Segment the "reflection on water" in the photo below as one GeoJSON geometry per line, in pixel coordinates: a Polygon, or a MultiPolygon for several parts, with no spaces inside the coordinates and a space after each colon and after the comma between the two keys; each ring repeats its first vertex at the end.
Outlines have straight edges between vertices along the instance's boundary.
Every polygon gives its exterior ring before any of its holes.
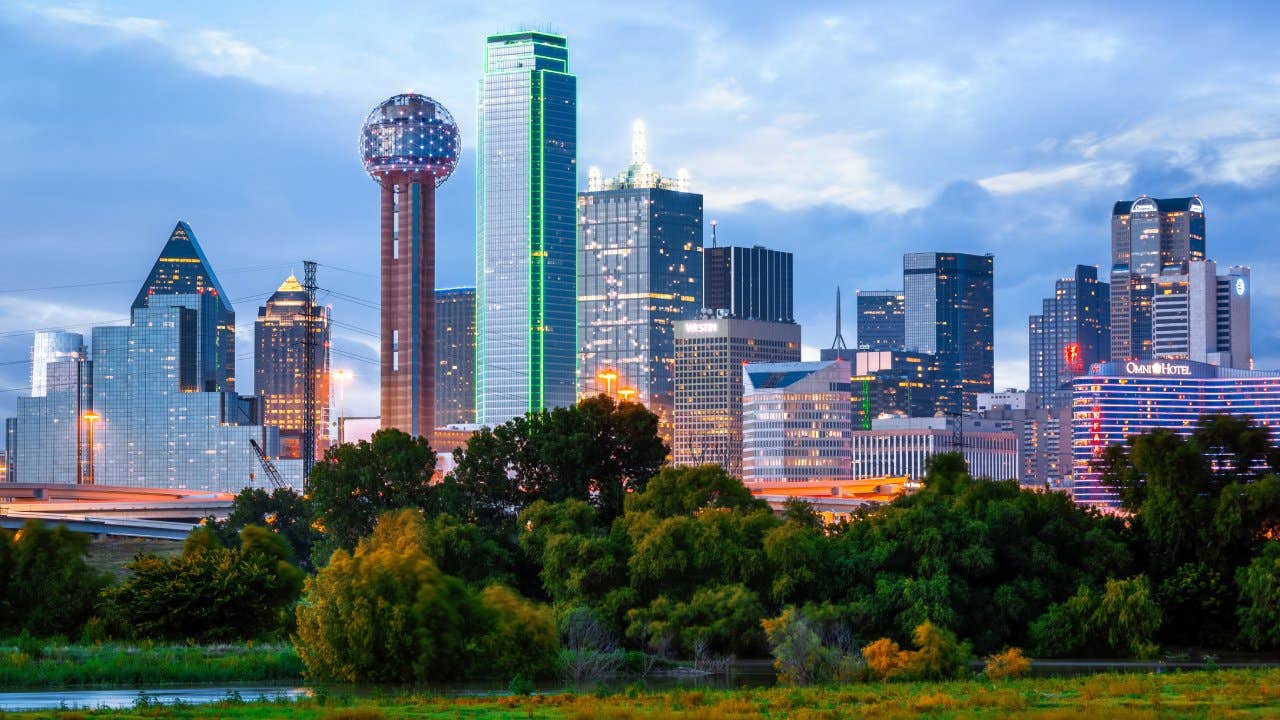
{"type": "Polygon", "coordinates": [[[237,697],[246,701],[286,699],[294,699],[310,695],[310,688],[291,686],[231,686],[221,685],[206,687],[183,687],[144,689],[113,689],[0,692],[0,711],[38,710],[63,707],[84,709],[107,708],[113,709],[130,708],[140,704],[208,703],[237,697]]]}

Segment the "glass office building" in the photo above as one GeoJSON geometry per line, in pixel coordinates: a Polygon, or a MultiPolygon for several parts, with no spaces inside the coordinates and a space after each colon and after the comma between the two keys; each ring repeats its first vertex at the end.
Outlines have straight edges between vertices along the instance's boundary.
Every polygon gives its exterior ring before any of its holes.
{"type": "Polygon", "coordinates": [[[743,366],[743,482],[791,482],[851,480],[851,436],[850,365],[843,360],[813,362],[748,364],[743,366]]]}
{"type": "Polygon", "coordinates": [[[714,316],[773,322],[794,323],[794,303],[793,254],[788,252],[773,250],[760,246],[747,247],[719,246],[704,249],[704,309],[714,316]]]}
{"type": "Polygon", "coordinates": [[[942,382],[948,386],[949,406],[944,410],[952,414],[975,409],[977,393],[992,391],[994,378],[993,255],[925,252],[905,254],[904,259],[905,332],[906,351],[936,355],[942,382]]]}
{"type": "Polygon", "coordinates": [[[43,397],[47,389],[47,364],[68,358],[87,356],[83,336],[78,333],[59,331],[37,331],[34,335],[32,354],[31,388],[30,397],[43,397]]]}
{"type": "Polygon", "coordinates": [[[1280,436],[1280,373],[1229,368],[1191,361],[1134,361],[1099,363],[1073,382],[1073,438],[1074,498],[1080,504],[1116,507],[1119,502],[1113,491],[1101,486],[1095,462],[1108,445],[1124,443],[1128,437],[1163,427],[1184,436],[1190,435],[1197,421],[1204,415],[1219,414],[1251,417],[1257,423],[1271,429],[1273,440],[1280,436]]]}
{"type": "Polygon", "coordinates": [[[1029,391],[1036,396],[1039,405],[1045,407],[1059,407],[1070,404],[1072,378],[1081,374],[1095,363],[1110,359],[1110,289],[1108,283],[1099,281],[1097,267],[1077,265],[1072,277],[1056,280],[1054,296],[1043,300],[1041,314],[1030,316],[1028,322],[1029,352],[1029,391]]]}
{"type": "Polygon", "coordinates": [[[562,37],[532,30],[490,36],[487,40],[484,76],[480,83],[478,156],[476,413],[478,423],[495,425],[533,410],[570,405],[575,401],[577,349],[576,235],[577,141],[576,77],[569,73],[567,41],[562,37]]]}
{"type": "Polygon", "coordinates": [[[93,404],[92,363],[78,353],[46,365],[45,392],[42,396],[18,397],[15,424],[15,456],[24,458],[25,462],[15,466],[10,475],[12,481],[28,483],[80,483],[86,481],[87,426],[84,417],[93,404]]]}
{"type": "Polygon", "coordinates": [[[856,344],[859,349],[875,351],[901,351],[905,349],[905,293],[901,290],[859,290],[856,294],[857,326],[856,331],[856,344]]]}
{"type": "Polygon", "coordinates": [[[471,424],[475,422],[476,288],[449,288],[435,290],[435,387],[435,424],[437,428],[453,424],[471,424]]]}
{"type": "Polygon", "coordinates": [[[131,306],[134,311],[146,307],[151,296],[183,294],[206,294],[215,299],[215,310],[202,318],[209,341],[199,347],[201,375],[197,382],[199,388],[206,392],[235,391],[235,316],[228,296],[222,288],[191,227],[185,221],[179,221],[175,227],[131,306]]]}
{"type": "Polygon", "coordinates": [[[641,402],[657,414],[669,442],[674,404],[675,322],[696,317],[701,308],[703,197],[689,191],[686,175],[666,179],[646,161],[643,124],[637,123],[633,131],[633,164],[613,178],[604,181],[593,168],[589,190],[579,194],[578,323],[580,354],[578,392],[582,397],[604,393],[641,402]]]}
{"type": "MultiPolygon", "coordinates": [[[[256,482],[269,488],[250,441],[256,439],[270,456],[280,456],[279,430],[258,424],[257,400],[222,391],[203,391],[199,383],[208,370],[202,348],[211,341],[205,317],[222,315],[223,307],[212,294],[150,296],[146,306],[134,310],[129,327],[96,327],[93,332],[93,408],[100,418],[94,429],[94,473],[97,484],[148,487],[181,488],[235,492],[256,482]]],[[[286,482],[301,489],[301,460],[283,460],[276,463],[286,482]]]]}
{"type": "Polygon", "coordinates": [[[314,371],[311,379],[315,409],[314,458],[322,457],[328,445],[330,390],[330,328],[328,308],[310,302],[306,289],[294,276],[289,276],[258,311],[254,329],[255,349],[255,394],[259,399],[262,423],[278,427],[281,437],[281,457],[301,459],[306,425],[306,353],[311,352],[314,371]]]}
{"type": "Polygon", "coordinates": [[[1204,205],[1198,197],[1163,199],[1142,196],[1135,200],[1115,202],[1111,219],[1112,264],[1111,275],[1111,360],[1150,359],[1153,355],[1152,305],[1156,277],[1168,268],[1176,268],[1186,262],[1206,259],[1205,220],[1204,205]]]}

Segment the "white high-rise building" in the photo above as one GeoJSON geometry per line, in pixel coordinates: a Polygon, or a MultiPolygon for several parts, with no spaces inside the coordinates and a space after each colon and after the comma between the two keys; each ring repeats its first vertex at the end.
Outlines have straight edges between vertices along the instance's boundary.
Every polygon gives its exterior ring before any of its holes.
{"type": "Polygon", "coordinates": [[[962,427],[956,427],[961,418],[949,417],[928,418],[881,418],[873,421],[871,430],[852,432],[854,479],[890,476],[906,476],[912,479],[924,478],[929,457],[939,453],[962,451],[972,476],[1001,480],[1018,479],[1019,459],[1018,435],[1003,429],[999,422],[980,418],[964,418],[962,427]]]}
{"type": "Polygon", "coordinates": [[[850,364],[838,359],[829,361],[749,364],[743,366],[743,482],[784,482],[851,480],[851,450],[852,414],[850,364]]]}
{"type": "Polygon", "coordinates": [[[1153,356],[1160,359],[1188,360],[1226,367],[1248,369],[1252,367],[1250,328],[1250,272],[1248,267],[1232,266],[1223,275],[1218,275],[1216,263],[1209,260],[1188,261],[1183,267],[1165,271],[1155,281],[1152,314],[1153,356]]]}
{"type": "Polygon", "coordinates": [[[71,358],[85,358],[84,340],[82,334],[60,331],[37,331],[34,336],[32,356],[31,387],[31,398],[45,397],[47,391],[48,364],[71,358]]]}

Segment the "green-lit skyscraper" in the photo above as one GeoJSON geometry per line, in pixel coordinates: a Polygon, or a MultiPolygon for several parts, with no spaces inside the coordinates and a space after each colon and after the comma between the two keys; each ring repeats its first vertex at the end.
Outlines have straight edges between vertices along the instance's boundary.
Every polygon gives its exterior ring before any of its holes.
{"type": "Polygon", "coordinates": [[[478,126],[476,415],[478,423],[494,425],[534,409],[571,405],[575,401],[576,329],[576,147],[577,131],[576,78],[569,73],[567,41],[562,37],[532,30],[490,36],[487,40],[484,75],[479,88],[478,126]]]}

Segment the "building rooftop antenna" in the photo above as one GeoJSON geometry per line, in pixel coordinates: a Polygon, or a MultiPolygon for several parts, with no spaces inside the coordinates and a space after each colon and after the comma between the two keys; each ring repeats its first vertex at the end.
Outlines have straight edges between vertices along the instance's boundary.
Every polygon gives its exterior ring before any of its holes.
{"type": "Polygon", "coordinates": [[[832,345],[832,350],[848,350],[847,346],[842,334],[841,299],[841,289],[837,285],[836,294],[836,333],[832,345]]]}
{"type": "Polygon", "coordinates": [[[710,225],[711,223],[712,235],[712,246],[713,248],[717,247],[717,232],[718,220],[712,219],[710,225]]]}

